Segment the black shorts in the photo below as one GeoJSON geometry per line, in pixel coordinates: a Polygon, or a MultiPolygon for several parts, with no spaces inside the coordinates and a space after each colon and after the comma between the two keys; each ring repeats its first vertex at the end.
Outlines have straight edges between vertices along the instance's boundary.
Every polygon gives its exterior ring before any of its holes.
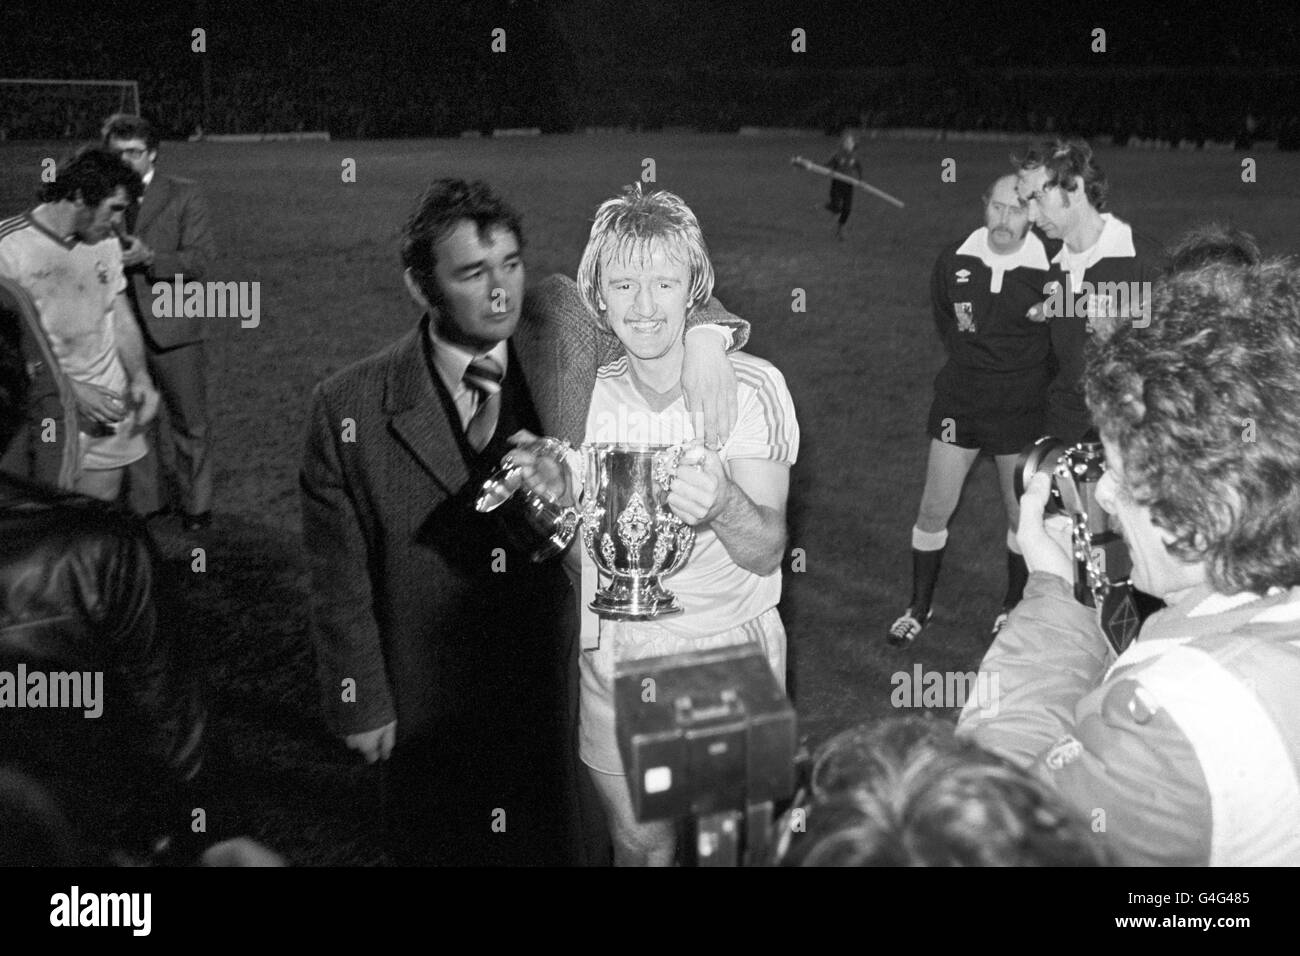
{"type": "Polygon", "coordinates": [[[979,449],[993,455],[1017,454],[1043,434],[1046,406],[1046,376],[1034,371],[1019,374],[962,372],[946,368],[936,380],[934,397],[927,420],[927,433],[931,438],[967,449],[979,449]]]}

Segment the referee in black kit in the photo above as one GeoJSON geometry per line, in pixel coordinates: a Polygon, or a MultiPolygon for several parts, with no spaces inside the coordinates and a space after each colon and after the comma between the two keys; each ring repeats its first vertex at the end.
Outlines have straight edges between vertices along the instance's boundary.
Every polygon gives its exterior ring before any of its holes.
{"type": "Polygon", "coordinates": [[[995,456],[1008,523],[1007,542],[1008,587],[1002,610],[992,628],[996,634],[1023,593],[1028,573],[1015,536],[1019,510],[1013,487],[1013,473],[1020,450],[1041,435],[1049,373],[1050,340],[1047,325],[1040,320],[1050,255],[1039,237],[1029,231],[1029,215],[1017,195],[1014,174],[998,178],[982,198],[986,225],[943,251],[935,265],[931,288],[934,317],[949,360],[937,375],[927,428],[931,440],[925,486],[912,536],[913,590],[909,606],[888,629],[887,641],[896,647],[912,643],[932,616],[932,600],[948,535],[947,529],[967,475],[981,451],[995,456]]]}

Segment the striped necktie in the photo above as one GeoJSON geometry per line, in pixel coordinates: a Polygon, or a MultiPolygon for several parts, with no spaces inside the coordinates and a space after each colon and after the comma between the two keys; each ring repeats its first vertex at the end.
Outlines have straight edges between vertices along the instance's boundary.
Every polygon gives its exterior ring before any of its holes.
{"type": "Polygon", "coordinates": [[[475,358],[468,367],[463,378],[464,383],[478,394],[478,407],[467,426],[466,433],[469,442],[476,452],[481,452],[487,445],[496,429],[500,412],[502,382],[505,372],[494,358],[485,355],[475,358]]]}

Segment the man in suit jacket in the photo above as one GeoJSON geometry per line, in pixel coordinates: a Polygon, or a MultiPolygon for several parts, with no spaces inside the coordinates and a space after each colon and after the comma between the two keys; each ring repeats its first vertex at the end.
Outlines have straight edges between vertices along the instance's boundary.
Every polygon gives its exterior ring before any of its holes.
{"type": "MultiPolygon", "coordinates": [[[[408,291],[426,313],[416,329],[386,349],[328,378],[315,392],[301,479],[304,541],[310,558],[312,627],[324,710],[331,729],[369,761],[386,760],[384,810],[389,857],[400,863],[573,863],[581,861],[576,743],[576,598],[559,563],[533,565],[494,518],[474,511],[476,493],[521,430],[581,441],[596,369],[614,345],[588,318],[572,281],[554,276],[525,295],[519,216],[484,184],[439,179],[427,190],[406,226],[402,252],[408,291]]],[[[691,332],[692,361],[714,384],[731,371],[715,331],[691,332]]],[[[712,302],[695,322],[724,322],[735,327],[738,348],[748,329],[712,302]]]]}
{"type": "Polygon", "coordinates": [[[157,316],[152,312],[154,282],[202,280],[215,253],[207,203],[194,181],[160,174],[155,167],[160,140],[146,119],[118,113],[107,120],[102,133],[105,147],[119,154],[142,177],[145,187],[140,204],[127,211],[123,258],[129,280],[129,294],[145,338],[149,370],[161,394],[165,415],[160,415],[152,453],[129,467],[131,505],[140,513],[179,510],[185,531],[197,531],[209,525],[212,502],[212,473],[210,421],[207,395],[206,318],[157,316]]]}

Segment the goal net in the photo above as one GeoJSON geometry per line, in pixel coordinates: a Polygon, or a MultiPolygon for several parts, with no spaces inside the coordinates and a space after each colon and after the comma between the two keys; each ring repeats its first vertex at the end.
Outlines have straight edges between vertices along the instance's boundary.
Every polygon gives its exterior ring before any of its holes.
{"type": "Polygon", "coordinates": [[[115,112],[139,113],[138,82],[128,80],[61,80],[16,78],[0,80],[0,139],[97,139],[104,119],[115,112]]]}

